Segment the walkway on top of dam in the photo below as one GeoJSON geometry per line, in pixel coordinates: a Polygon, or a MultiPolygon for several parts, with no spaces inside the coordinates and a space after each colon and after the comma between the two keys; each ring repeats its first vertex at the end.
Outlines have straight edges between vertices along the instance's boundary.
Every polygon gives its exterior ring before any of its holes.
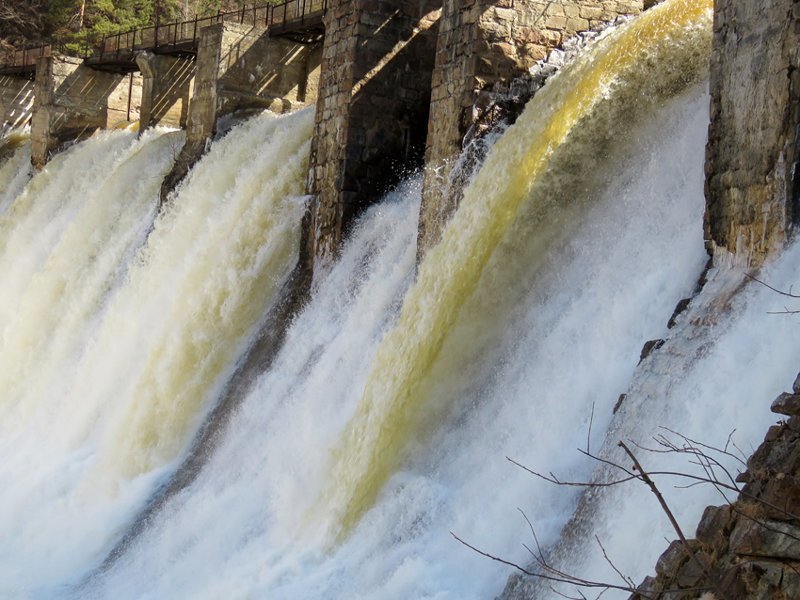
{"type": "MultiPolygon", "coordinates": [[[[312,43],[320,40],[324,35],[323,18],[327,8],[327,0],[288,0],[278,4],[263,4],[190,20],[140,28],[103,37],[96,46],[82,56],[86,65],[95,69],[119,73],[139,71],[135,58],[137,53],[145,51],[176,56],[191,56],[196,55],[200,31],[207,26],[225,22],[242,24],[265,29],[271,37],[285,37],[301,43],[312,43]]],[[[37,59],[47,57],[62,50],[59,46],[48,44],[16,51],[10,62],[0,66],[0,75],[22,76],[32,79],[35,74],[37,59]]]]}

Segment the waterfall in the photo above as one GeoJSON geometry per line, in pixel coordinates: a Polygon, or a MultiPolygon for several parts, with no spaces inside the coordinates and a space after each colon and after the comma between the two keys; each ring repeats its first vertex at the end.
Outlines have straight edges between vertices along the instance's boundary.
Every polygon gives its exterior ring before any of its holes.
{"type": "MultiPolygon", "coordinates": [[[[592,142],[581,129],[599,129],[594,121],[600,121],[610,143],[615,122],[657,105],[657,101],[693,79],[704,69],[710,47],[709,27],[711,15],[710,3],[678,0],[659,6],[590,51],[546,87],[527,108],[518,125],[497,143],[475,180],[467,187],[459,210],[443,233],[442,239],[420,266],[417,282],[406,298],[398,324],[383,342],[358,412],[336,452],[338,458],[324,503],[341,511],[341,527],[346,533],[372,503],[394,467],[410,434],[428,420],[438,420],[439,407],[428,401],[423,389],[466,298],[473,292],[492,253],[516,215],[521,202],[529,198],[543,210],[553,210],[551,190],[536,190],[536,185],[552,159],[554,150],[569,140],[565,152],[592,142]]],[[[581,169],[579,159],[571,163],[581,169]]]]}
{"type": "MultiPolygon", "coordinates": [[[[410,177],[359,218],[335,263],[315,281],[309,300],[290,323],[269,367],[250,383],[243,400],[216,431],[217,442],[194,478],[141,519],[142,510],[173,478],[197,433],[275,304],[296,263],[313,118],[310,112],[251,118],[215,142],[160,214],[155,213],[159,186],[183,143],[180,132],[107,132],[70,147],[28,181],[29,148],[24,142],[0,166],[0,452],[0,595],[28,597],[125,598],[494,598],[514,571],[461,546],[449,532],[496,556],[525,566],[531,525],[555,562],[567,572],[601,581],[616,578],[595,542],[595,533],[622,572],[637,582],[649,573],[672,532],[645,487],[620,487],[590,496],[537,479],[504,457],[568,480],[607,480],[610,473],[577,451],[588,447],[612,459],[619,438],[645,443],[664,426],[721,446],[736,427],[736,443],[749,452],[770,420],[766,399],[791,386],[800,341],[781,316],[765,314],[781,305],[763,286],[742,286],[742,271],[720,267],[671,329],[666,326],[677,302],[694,294],[707,261],[702,226],[711,0],[667,0],[605,36],[548,82],[489,151],[437,245],[415,266],[421,177],[410,177]],[[639,363],[642,344],[664,338],[665,345],[639,363]]],[[[689,532],[705,505],[720,501],[714,489],[663,490],[684,530],[689,532]]],[[[764,277],[779,288],[793,284],[800,244],[767,266],[764,277]]],[[[556,592],[519,580],[507,590],[556,598],[556,592]]],[[[645,457],[647,464],[679,469],[670,457],[645,457]]]]}
{"type": "Polygon", "coordinates": [[[257,116],[231,131],[198,163],[164,212],[156,216],[160,184],[182,145],[182,132],[147,131],[141,138],[124,131],[104,132],[56,156],[17,196],[0,220],[0,276],[4,290],[0,302],[0,447],[7,458],[0,467],[0,484],[6,492],[0,498],[0,593],[22,594],[75,580],[109,550],[136,510],[174,467],[187,443],[253,337],[274,296],[296,261],[312,117],[307,111],[283,118],[257,116]]]}
{"type": "MultiPolygon", "coordinates": [[[[493,148],[437,247],[428,254],[412,284],[417,189],[413,180],[365,214],[333,269],[319,284],[309,304],[291,326],[283,348],[221,434],[221,444],[192,484],[168,502],[107,572],[99,573],[80,594],[132,597],[198,596],[482,598],[499,593],[509,572],[458,545],[448,534],[450,529],[500,555],[524,563],[527,526],[516,510],[519,506],[533,519],[544,544],[554,544],[578,499],[577,492],[551,488],[503,460],[506,453],[523,462],[535,459],[575,477],[590,477],[592,467],[568,449],[584,446],[593,404],[593,443],[596,447],[611,422],[613,406],[632,378],[643,341],[666,334],[666,323],[677,301],[692,292],[706,261],[702,235],[703,165],[708,99],[704,83],[709,45],[709,6],[672,1],[617,32],[550,82],[493,148]]],[[[651,561],[659,551],[655,542],[648,549],[651,561]]]]}
{"type": "Polygon", "coordinates": [[[27,132],[11,132],[0,141],[0,217],[5,212],[27,182],[29,177],[30,149],[27,132]]]}

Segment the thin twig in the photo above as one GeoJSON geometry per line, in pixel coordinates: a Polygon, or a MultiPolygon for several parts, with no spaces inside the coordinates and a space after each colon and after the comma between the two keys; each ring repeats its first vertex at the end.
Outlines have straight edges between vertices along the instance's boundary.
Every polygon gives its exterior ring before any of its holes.
{"type": "Polygon", "coordinates": [[[634,470],[640,474],[643,482],[647,485],[655,496],[678,536],[687,553],[701,570],[707,581],[711,581],[709,575],[705,566],[694,553],[676,519],[660,491],[644,469],[633,452],[621,440],[618,444],[634,463],[634,470]]]}
{"type": "Polygon", "coordinates": [[[745,273],[745,276],[754,281],[775,292],[781,295],[792,298],[800,299],[800,295],[793,295],[791,286],[788,292],[778,289],[758,279],[749,273],[745,273]]]}

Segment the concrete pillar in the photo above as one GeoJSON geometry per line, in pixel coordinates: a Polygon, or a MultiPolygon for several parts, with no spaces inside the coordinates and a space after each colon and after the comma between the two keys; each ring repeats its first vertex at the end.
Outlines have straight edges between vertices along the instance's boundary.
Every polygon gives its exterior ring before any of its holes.
{"type": "Polygon", "coordinates": [[[216,126],[217,85],[219,77],[219,67],[222,54],[223,24],[215,24],[202,29],[199,36],[198,49],[195,64],[195,74],[194,87],[187,116],[186,141],[172,169],[162,183],[160,194],[161,206],[167,201],[169,194],[188,173],[193,164],[201,158],[214,134],[216,126]]]}
{"type": "Polygon", "coordinates": [[[402,175],[402,167],[421,163],[430,98],[430,84],[439,11],[435,3],[424,0],[405,2],[398,0],[329,0],[325,20],[326,34],[324,42],[315,130],[312,146],[308,192],[316,197],[306,237],[306,256],[324,260],[337,254],[343,236],[354,219],[364,208],[377,199],[402,175]]]}
{"type": "Polygon", "coordinates": [[[44,166],[52,152],[62,143],[87,137],[98,129],[106,126],[108,121],[108,98],[123,80],[123,75],[93,70],[82,65],[79,59],[58,56],[41,58],[37,61],[31,134],[32,164],[37,171],[44,166]]]}
{"type": "Polygon", "coordinates": [[[22,127],[30,121],[33,105],[34,82],[28,78],[12,76],[0,76],[0,119],[2,119],[2,126],[0,130],[22,127]]]}
{"type": "Polygon", "coordinates": [[[313,78],[319,53],[314,46],[281,39],[269,39],[265,28],[242,24],[220,23],[203,28],[200,32],[196,59],[194,88],[187,116],[187,135],[186,142],[173,169],[162,184],[161,203],[165,202],[169,193],[186,175],[193,164],[202,156],[215,133],[217,121],[220,117],[233,112],[250,109],[271,109],[279,112],[298,107],[314,99],[308,90],[315,88],[313,78]]]}
{"type": "Polygon", "coordinates": [[[475,123],[480,111],[472,109],[493,86],[502,85],[526,72],[531,66],[579,32],[593,29],[622,15],[636,14],[642,10],[642,0],[608,0],[600,3],[595,0],[552,0],[548,2],[515,2],[511,0],[445,0],[440,24],[433,77],[418,244],[418,256],[438,241],[443,226],[459,204],[462,185],[469,174],[453,173],[453,166],[461,151],[465,135],[475,123]]]}
{"type": "Polygon", "coordinates": [[[150,52],[142,52],[136,56],[136,62],[141,71],[142,79],[141,105],[139,115],[140,131],[160,124],[173,127],[182,127],[186,126],[195,68],[193,59],[154,54],[150,52]]]}
{"type": "Polygon", "coordinates": [[[711,69],[711,120],[706,159],[706,198],[705,231],[710,250],[723,249],[735,254],[738,262],[757,267],[770,251],[783,245],[790,227],[800,219],[800,177],[798,173],[800,110],[800,14],[797,2],[792,0],[716,0],[715,6],[714,32],[711,69]]]}

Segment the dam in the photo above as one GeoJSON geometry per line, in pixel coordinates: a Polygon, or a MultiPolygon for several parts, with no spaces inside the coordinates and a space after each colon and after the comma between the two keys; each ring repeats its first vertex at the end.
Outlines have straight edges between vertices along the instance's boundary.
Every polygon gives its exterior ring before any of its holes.
{"type": "Polygon", "coordinates": [[[797,340],[791,325],[798,250],[791,235],[797,218],[798,12],[791,0],[604,0],[416,0],[292,0],[110,34],[82,53],[44,46],[19,50],[0,70],[0,107],[5,129],[0,155],[0,446],[8,458],[0,468],[0,595],[24,597],[553,598],[587,589],[580,582],[607,584],[608,597],[652,598],[663,592],[746,598],[756,588],[791,599],[795,556],[782,545],[799,525],[792,505],[776,513],[777,498],[793,498],[797,340]],[[690,487],[672,476],[694,469],[683,453],[646,451],[664,434],[692,449],[725,448],[719,460],[735,482],[690,487]],[[684,536],[659,557],[676,532],[642,480],[609,488],[626,439],[654,477],[684,536]],[[585,487],[555,485],[515,465],[585,487]]]}

